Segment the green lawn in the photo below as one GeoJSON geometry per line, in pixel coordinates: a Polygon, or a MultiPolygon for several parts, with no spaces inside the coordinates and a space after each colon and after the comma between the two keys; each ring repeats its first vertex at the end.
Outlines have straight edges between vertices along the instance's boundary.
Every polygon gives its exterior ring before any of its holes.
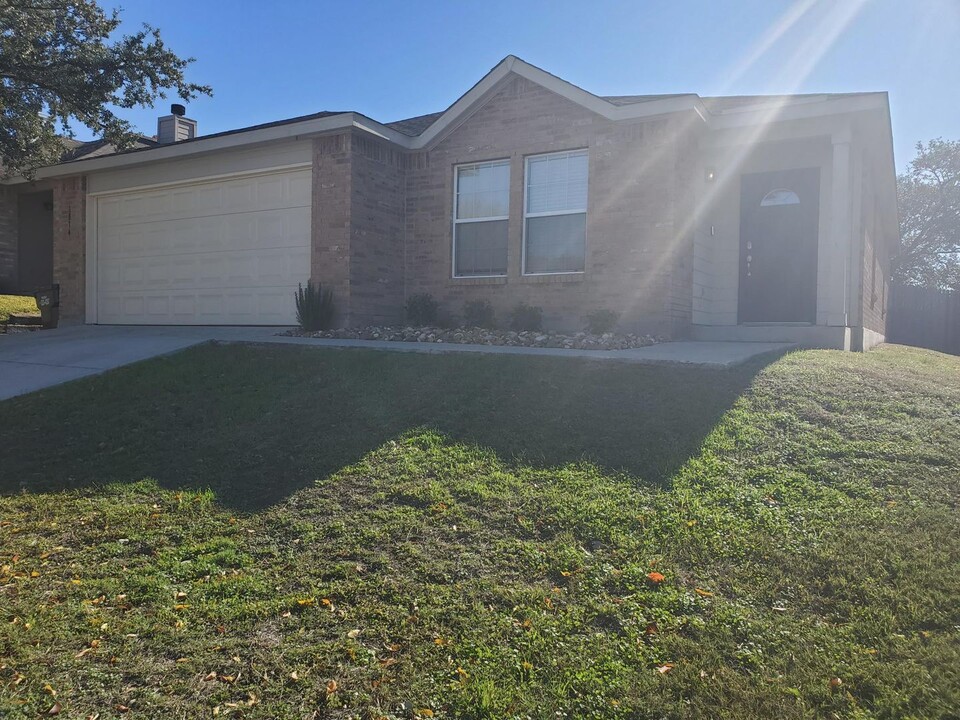
{"type": "Polygon", "coordinates": [[[960,692],[960,358],[892,346],[866,355],[806,351],[728,371],[617,365],[565,359],[419,355],[274,347],[206,346],[0,404],[0,691],[0,717],[33,718],[53,710],[65,717],[419,718],[957,718],[960,692]]]}
{"type": "Polygon", "coordinates": [[[4,295],[0,293],[0,324],[5,324],[9,319],[11,313],[39,313],[35,299],[31,296],[4,295]]]}

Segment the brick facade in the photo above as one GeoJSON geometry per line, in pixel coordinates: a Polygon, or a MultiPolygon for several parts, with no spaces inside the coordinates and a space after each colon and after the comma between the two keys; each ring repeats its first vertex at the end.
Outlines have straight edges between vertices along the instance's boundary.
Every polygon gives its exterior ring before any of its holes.
{"type": "Polygon", "coordinates": [[[677,118],[615,124],[525,79],[516,77],[450,134],[429,150],[408,154],[353,131],[315,140],[312,277],[335,291],[339,325],[401,322],[404,303],[412,294],[431,293],[447,316],[459,316],[466,301],[488,299],[502,322],[519,301],[542,307],[547,328],[582,329],[586,315],[599,308],[620,312],[622,329],[679,337],[689,328],[692,298],[692,228],[683,224],[693,207],[688,166],[696,145],[677,136],[677,118]],[[584,148],[589,149],[589,188],[585,269],[583,274],[524,276],[521,271],[525,158],[529,155],[584,148]],[[503,278],[452,278],[452,214],[454,167],[458,164],[509,158],[511,165],[507,276],[503,278]]]}
{"type": "Polygon", "coordinates": [[[83,322],[85,318],[85,280],[86,260],[85,213],[86,183],[84,177],[71,177],[56,180],[53,185],[54,214],[53,219],[53,282],[59,283],[61,303],[60,316],[63,322],[83,322]]]}
{"type": "Polygon", "coordinates": [[[863,326],[882,335],[886,335],[886,324],[890,269],[888,253],[878,250],[875,234],[868,232],[864,235],[863,258],[863,291],[861,296],[862,302],[863,326]]]}
{"type": "Polygon", "coordinates": [[[317,139],[314,144],[311,279],[334,291],[337,325],[394,324],[403,320],[404,288],[403,259],[404,155],[383,143],[366,138],[354,131],[317,139]]]}
{"type": "Polygon", "coordinates": [[[15,189],[8,187],[0,186],[0,294],[14,292],[18,285],[18,239],[17,196],[15,189]]]}
{"type": "Polygon", "coordinates": [[[862,324],[865,328],[885,336],[886,330],[887,305],[891,272],[889,245],[889,239],[883,235],[883,227],[875,187],[875,174],[869,166],[864,169],[861,190],[861,213],[860,228],[862,244],[862,257],[860,297],[862,324]]]}
{"type": "MultiPolygon", "coordinates": [[[[736,132],[715,135],[700,111],[681,103],[662,107],[665,114],[611,114],[593,102],[580,103],[554,84],[512,72],[482,90],[468,114],[432,126],[443,133],[431,139],[429,132],[410,142],[355,121],[313,134],[312,149],[301,140],[297,164],[312,160],[312,185],[310,278],[334,292],[337,326],[401,323],[406,301],[415,294],[431,293],[447,318],[461,317],[466,302],[488,299],[502,325],[519,302],[542,307],[545,329],[580,330],[591,312],[603,309],[618,313],[620,331],[650,333],[672,339],[684,338],[703,325],[736,327],[736,275],[738,264],[737,202],[705,190],[704,168],[719,164],[734,185],[743,161],[716,163],[713,154],[740,153],[736,132]],[[526,160],[528,156],[585,149],[589,173],[584,272],[549,275],[522,274],[526,160]],[[453,278],[453,215],[455,168],[460,164],[507,160],[510,169],[506,276],[485,278],[453,278]],[[718,275],[733,277],[730,302],[720,308],[718,275]],[[694,327],[694,301],[699,319],[694,327]]],[[[70,323],[84,320],[86,287],[85,177],[51,180],[54,200],[53,280],[61,285],[61,318],[70,323]]],[[[876,208],[876,187],[864,185],[861,287],[850,271],[844,307],[861,308],[862,326],[883,335],[889,271],[889,219],[876,208]],[[850,303],[850,294],[860,289],[860,303],[850,303]]],[[[832,125],[825,125],[820,135],[803,139],[802,148],[792,136],[766,141],[749,158],[751,171],[816,164],[831,168],[838,164],[828,144],[832,125]],[[811,159],[808,144],[826,147],[824,156],[811,159]]],[[[16,205],[0,190],[0,284],[16,268],[16,205]]],[[[210,152],[203,169],[221,174],[223,156],[210,152]]],[[[272,154],[246,170],[283,163],[272,154]]],[[[821,236],[836,229],[821,221],[821,236]]],[[[107,191],[124,188],[123,182],[114,182],[107,191]]],[[[93,174],[94,187],[103,179],[93,174]]]]}
{"type": "Polygon", "coordinates": [[[681,227],[681,212],[688,194],[676,191],[686,181],[678,171],[681,144],[672,129],[683,124],[662,119],[616,124],[524,78],[516,77],[435,147],[412,158],[406,181],[406,296],[427,291],[450,313],[459,315],[465,302],[487,298],[502,321],[519,301],[543,307],[546,327],[573,330],[583,328],[585,316],[597,308],[620,312],[622,329],[674,336],[689,323],[691,297],[690,286],[691,229],[681,227]],[[525,156],[581,148],[589,150],[589,187],[585,268],[583,274],[524,276],[521,271],[525,156]],[[452,213],[454,169],[457,164],[499,159],[510,159],[510,206],[508,226],[508,269],[506,278],[452,278],[452,213]]]}

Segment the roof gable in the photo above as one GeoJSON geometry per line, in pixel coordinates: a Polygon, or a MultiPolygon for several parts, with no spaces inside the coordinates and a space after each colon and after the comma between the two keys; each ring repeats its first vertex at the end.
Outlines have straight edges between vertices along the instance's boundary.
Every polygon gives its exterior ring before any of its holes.
{"type": "Polygon", "coordinates": [[[516,56],[508,55],[445,111],[437,116],[411,143],[416,150],[433,144],[459,124],[489,100],[512,75],[520,76],[610,120],[615,120],[657,115],[687,110],[695,110],[705,117],[696,94],[641,96],[618,96],[606,98],[595,95],[573,84],[524,61],[516,56]]]}
{"type": "MultiPolygon", "coordinates": [[[[180,142],[160,145],[146,139],[136,147],[120,152],[95,141],[70,150],[60,164],[39,169],[36,177],[49,177],[167,159],[197,153],[212,152],[247,145],[339,131],[352,127],[394,144],[404,150],[422,150],[433,146],[491,99],[511,77],[519,76],[610,120],[617,121],[659,116],[681,112],[692,112],[712,129],[768,124],[781,121],[876,110],[890,114],[886,93],[869,93],[703,98],[696,94],[598,96],[510,54],[444,111],[384,124],[356,112],[323,112],[198,137],[180,142]]],[[[11,178],[2,182],[23,182],[25,178],[11,178]]]]}

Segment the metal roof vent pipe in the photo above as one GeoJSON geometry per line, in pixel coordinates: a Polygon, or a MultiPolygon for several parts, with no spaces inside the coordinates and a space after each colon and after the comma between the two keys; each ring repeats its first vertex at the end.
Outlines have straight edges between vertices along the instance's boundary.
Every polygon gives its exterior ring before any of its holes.
{"type": "Polygon", "coordinates": [[[183,104],[175,103],[170,106],[170,115],[162,116],[158,119],[157,132],[157,142],[161,144],[168,144],[191,139],[197,136],[197,121],[185,117],[186,108],[183,104]]]}

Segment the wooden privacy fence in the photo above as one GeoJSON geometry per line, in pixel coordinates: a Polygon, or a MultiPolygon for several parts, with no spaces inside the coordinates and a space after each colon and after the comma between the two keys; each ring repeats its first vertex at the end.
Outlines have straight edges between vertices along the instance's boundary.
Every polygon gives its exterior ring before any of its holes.
{"type": "Polygon", "coordinates": [[[887,338],[889,342],[917,346],[960,355],[960,292],[949,293],[932,288],[893,284],[889,300],[887,338]]]}

